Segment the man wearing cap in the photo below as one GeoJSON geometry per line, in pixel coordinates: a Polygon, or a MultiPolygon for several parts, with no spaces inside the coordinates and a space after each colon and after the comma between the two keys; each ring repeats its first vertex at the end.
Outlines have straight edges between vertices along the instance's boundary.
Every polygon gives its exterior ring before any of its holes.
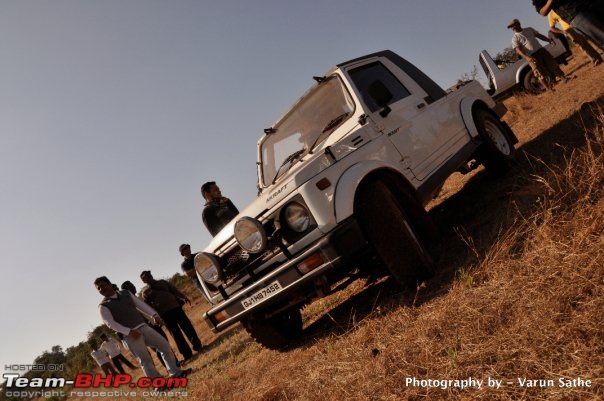
{"type": "Polygon", "coordinates": [[[518,19],[514,19],[508,23],[508,29],[511,29],[515,32],[512,40],[512,48],[529,63],[534,74],[546,89],[553,90],[556,75],[565,81],[568,80],[556,61],[546,49],[542,47],[537,39],[551,43],[553,41],[531,27],[522,28],[518,19]]]}
{"type": "Polygon", "coordinates": [[[531,0],[537,12],[543,16],[547,16],[550,10],[554,10],[560,17],[574,28],[578,29],[581,33],[592,39],[600,48],[604,48],[604,0],[531,0]]]}
{"type": "Polygon", "coordinates": [[[127,348],[137,359],[147,377],[152,378],[163,377],[157,370],[148,351],[147,346],[158,349],[171,377],[185,377],[191,372],[190,368],[182,371],[176,363],[176,358],[170,347],[169,343],[146,323],[143,315],[148,316],[156,324],[161,324],[162,320],[153,308],[138,298],[132,295],[127,290],[115,291],[108,277],[102,276],[95,279],[94,283],[97,290],[104,298],[99,307],[102,320],[110,328],[123,336],[123,341],[127,348]]]}
{"type": "Polygon", "coordinates": [[[183,334],[184,333],[195,351],[201,352],[202,348],[201,342],[190,320],[181,307],[186,303],[190,304],[190,300],[175,287],[165,280],[155,280],[150,271],[143,271],[140,276],[142,280],[146,285],[141,291],[142,299],[156,310],[168,329],[185,361],[191,358],[193,353],[183,334]]]}
{"type": "Polygon", "coordinates": [[[191,249],[189,244],[181,244],[179,247],[179,253],[185,258],[181,264],[181,268],[185,275],[189,277],[195,286],[199,291],[204,296],[204,292],[200,282],[197,276],[194,264],[194,260],[196,253],[191,253],[191,249]]]}

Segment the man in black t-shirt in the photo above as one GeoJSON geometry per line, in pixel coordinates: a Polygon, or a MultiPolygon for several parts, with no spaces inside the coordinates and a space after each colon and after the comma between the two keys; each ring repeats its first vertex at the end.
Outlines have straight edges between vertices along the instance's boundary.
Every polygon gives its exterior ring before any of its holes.
{"type": "Polygon", "coordinates": [[[239,212],[233,203],[227,198],[222,196],[220,189],[214,181],[204,183],[201,188],[201,192],[206,202],[202,214],[202,219],[204,224],[212,236],[216,236],[239,212]]]}
{"type": "Polygon", "coordinates": [[[142,281],[147,285],[141,290],[141,299],[154,308],[165,323],[166,327],[170,333],[185,361],[191,358],[193,354],[189,345],[186,340],[190,342],[193,349],[200,353],[202,349],[202,344],[190,320],[181,307],[186,303],[190,304],[190,300],[173,285],[165,280],[155,280],[150,271],[142,271],[140,276],[142,281]]]}
{"type": "Polygon", "coordinates": [[[198,253],[191,253],[191,249],[189,244],[181,244],[179,247],[179,253],[185,258],[181,264],[181,268],[184,274],[188,276],[191,280],[200,293],[204,294],[203,289],[198,278],[195,270],[194,261],[195,256],[198,253]]]}

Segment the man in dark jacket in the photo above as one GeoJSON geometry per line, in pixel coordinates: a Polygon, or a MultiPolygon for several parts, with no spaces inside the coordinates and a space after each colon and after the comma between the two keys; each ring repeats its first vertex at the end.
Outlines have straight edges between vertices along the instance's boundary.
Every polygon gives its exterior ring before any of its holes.
{"type": "Polygon", "coordinates": [[[143,282],[147,285],[142,289],[141,294],[143,300],[156,310],[168,329],[185,361],[191,358],[193,353],[182,334],[184,333],[195,351],[201,352],[202,346],[201,342],[190,320],[181,307],[186,303],[190,303],[189,299],[171,284],[165,280],[155,280],[150,271],[143,271],[140,276],[143,282]]]}
{"type": "Polygon", "coordinates": [[[206,202],[202,214],[202,219],[204,224],[212,236],[214,236],[220,232],[239,212],[230,199],[223,197],[219,188],[214,181],[204,183],[201,188],[201,192],[206,202]]]}

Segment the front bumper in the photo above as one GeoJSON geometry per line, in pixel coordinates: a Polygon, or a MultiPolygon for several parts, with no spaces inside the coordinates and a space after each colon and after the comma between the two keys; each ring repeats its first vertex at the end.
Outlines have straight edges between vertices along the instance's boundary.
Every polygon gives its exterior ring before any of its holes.
{"type": "Polygon", "coordinates": [[[227,300],[207,311],[203,316],[207,323],[214,332],[219,332],[236,323],[248,316],[275,305],[285,305],[298,303],[314,294],[314,284],[319,278],[324,277],[341,267],[351,264],[355,257],[363,253],[367,248],[367,243],[358,224],[354,218],[349,218],[329,233],[284,263],[272,272],[232,296],[227,300]],[[298,266],[302,262],[318,253],[320,253],[323,264],[304,274],[298,266]],[[251,296],[256,296],[253,305],[249,305],[249,300],[251,296]]]}

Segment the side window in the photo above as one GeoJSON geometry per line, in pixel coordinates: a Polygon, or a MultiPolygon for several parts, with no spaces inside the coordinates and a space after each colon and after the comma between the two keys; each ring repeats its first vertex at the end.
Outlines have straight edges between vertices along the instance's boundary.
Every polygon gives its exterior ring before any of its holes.
{"type": "Polygon", "coordinates": [[[369,108],[371,112],[375,112],[388,104],[392,104],[410,95],[410,93],[402,84],[384,65],[379,62],[375,62],[354,69],[349,72],[350,77],[359,91],[364,102],[369,108]],[[386,102],[387,104],[379,105],[386,102]],[[390,93],[383,93],[385,91],[390,93]]]}

